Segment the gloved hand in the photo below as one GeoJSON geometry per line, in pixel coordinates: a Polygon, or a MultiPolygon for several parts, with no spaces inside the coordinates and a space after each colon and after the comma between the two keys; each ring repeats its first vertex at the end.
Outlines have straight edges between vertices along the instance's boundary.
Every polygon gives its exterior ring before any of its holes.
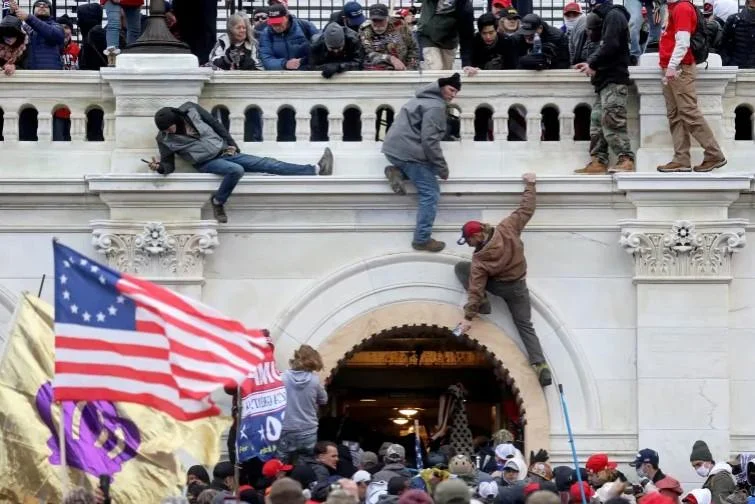
{"type": "Polygon", "coordinates": [[[327,79],[328,79],[332,78],[335,74],[339,72],[339,70],[340,64],[328,64],[322,71],[322,76],[327,79]]]}
{"type": "Polygon", "coordinates": [[[549,453],[545,450],[541,449],[536,453],[533,451],[530,452],[530,465],[538,462],[547,462],[549,459],[549,453]]]}

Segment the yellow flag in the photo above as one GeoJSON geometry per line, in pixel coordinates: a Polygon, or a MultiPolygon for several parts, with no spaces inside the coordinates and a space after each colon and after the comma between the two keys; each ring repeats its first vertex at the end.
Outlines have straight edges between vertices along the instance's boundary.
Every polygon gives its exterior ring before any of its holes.
{"type": "Polygon", "coordinates": [[[61,502],[64,483],[92,488],[97,487],[99,474],[108,474],[112,477],[111,494],[115,502],[159,503],[163,497],[178,494],[186,472],[175,453],[180,449],[185,457],[203,465],[213,465],[218,461],[220,433],[231,423],[229,418],[217,418],[187,422],[180,422],[146,407],[123,403],[95,402],[63,403],[67,468],[65,475],[60,466],[61,451],[58,439],[61,417],[60,405],[52,403],[51,381],[54,374],[54,337],[52,308],[40,299],[24,294],[17,308],[14,321],[10,328],[6,351],[0,363],[0,472],[0,502],[25,503],[32,499],[40,499],[47,502],[61,502]]]}

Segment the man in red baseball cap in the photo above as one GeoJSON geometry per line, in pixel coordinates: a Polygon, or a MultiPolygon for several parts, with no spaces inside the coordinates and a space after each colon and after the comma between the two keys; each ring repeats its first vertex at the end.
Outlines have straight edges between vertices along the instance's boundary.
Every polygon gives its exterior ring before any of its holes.
{"type": "Polygon", "coordinates": [[[471,262],[465,261],[456,264],[455,269],[456,276],[468,291],[468,301],[464,308],[464,318],[458,325],[463,334],[471,328],[471,321],[479,314],[491,314],[491,307],[486,295],[486,290],[503,298],[510,310],[514,321],[542,387],[551,385],[552,379],[550,371],[546,363],[540,343],[531,321],[531,306],[526,280],[526,260],[524,254],[524,246],[520,238],[521,232],[534,213],[536,201],[535,181],[537,176],[533,173],[526,173],[522,177],[525,182],[525,188],[519,208],[494,227],[477,221],[468,221],[462,228],[462,234],[457,244],[461,245],[465,244],[475,248],[471,262]]]}

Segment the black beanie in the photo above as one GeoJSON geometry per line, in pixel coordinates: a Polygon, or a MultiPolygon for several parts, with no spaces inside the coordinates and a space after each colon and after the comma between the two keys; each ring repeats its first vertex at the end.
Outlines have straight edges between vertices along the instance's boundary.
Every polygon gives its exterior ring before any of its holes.
{"type": "Polygon", "coordinates": [[[163,107],[156,112],[154,117],[155,123],[158,129],[162,131],[167,129],[178,122],[180,114],[180,111],[177,109],[169,107],[163,107]]]}
{"type": "Polygon", "coordinates": [[[699,440],[694,443],[691,454],[690,458],[690,462],[698,460],[703,461],[708,461],[712,462],[713,458],[711,453],[707,445],[704,441],[699,440]]]}
{"type": "Polygon", "coordinates": [[[444,86],[449,85],[453,87],[458,91],[462,90],[461,89],[461,78],[458,72],[452,75],[451,77],[438,79],[438,84],[441,88],[444,86]]]}
{"type": "Polygon", "coordinates": [[[228,461],[222,461],[215,465],[213,472],[213,478],[220,479],[225,479],[223,478],[234,476],[235,469],[232,463],[228,461]]]}

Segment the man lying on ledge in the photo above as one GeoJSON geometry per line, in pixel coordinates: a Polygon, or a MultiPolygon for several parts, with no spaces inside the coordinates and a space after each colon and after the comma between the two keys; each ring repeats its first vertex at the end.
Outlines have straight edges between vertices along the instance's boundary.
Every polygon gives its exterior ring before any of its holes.
{"type": "Polygon", "coordinates": [[[160,154],[160,161],[153,157],[149,165],[150,169],[164,175],[174,172],[174,158],[176,154],[193,165],[200,172],[222,175],[223,179],[217,191],[210,199],[215,219],[222,224],[228,222],[224,206],[236,185],[245,172],[281,175],[331,175],[333,168],[333,157],[330,149],[326,148],[317,165],[304,165],[288,163],[271,158],[264,158],[241,153],[239,147],[224,126],[202,107],[192,102],[187,102],[177,108],[165,107],[158,110],[154,117],[156,126],[160,130],[156,138],[160,154]]]}

